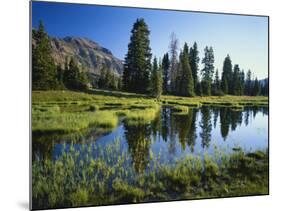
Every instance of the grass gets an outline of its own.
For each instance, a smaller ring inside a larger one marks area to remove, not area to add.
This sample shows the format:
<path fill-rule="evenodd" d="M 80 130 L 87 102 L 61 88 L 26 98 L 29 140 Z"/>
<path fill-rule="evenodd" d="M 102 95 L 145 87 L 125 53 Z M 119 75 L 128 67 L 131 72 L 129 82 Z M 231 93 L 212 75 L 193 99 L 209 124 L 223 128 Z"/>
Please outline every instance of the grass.
<path fill-rule="evenodd" d="M 88 112 L 71 113 L 67 112 L 53 112 L 55 113 L 49 111 L 45 112 L 33 112 L 32 131 L 37 133 L 44 132 L 48 132 L 67 133 L 79 131 L 90 127 L 97 126 L 111 129 L 116 127 L 118 123 L 118 117 L 112 113 L 108 111 Z"/>
<path fill-rule="evenodd" d="M 187 97 L 167 96 L 162 96 L 162 101 L 164 104 L 173 105 L 183 105 L 193 107 L 199 107 L 203 105 L 218 106 L 226 106 L 230 107 L 245 106 L 268 106 L 268 97 L 262 96 L 236 96 L 227 95 L 223 96 L 218 96 L 196 97 L 191 98 Z"/>
<path fill-rule="evenodd" d="M 32 165 L 32 178 L 33 208 L 36 209 L 108 204 L 159 201 L 213 197 L 264 194 L 268 193 L 268 151 L 244 152 L 240 147 L 234 148 L 232 154 L 219 153 L 212 158 L 206 154 L 203 158 L 198 156 L 187 156 L 171 165 L 166 165 L 160 162 L 159 156 L 150 152 L 148 165 L 146 171 L 137 172 L 135 168 L 136 164 L 129 152 L 122 152 L 119 140 L 114 140 L 114 143 L 98 149 L 98 156 L 92 156 L 96 145 L 88 145 L 81 151 L 76 151 L 73 144 L 60 155 L 56 160 L 35 158 Z M 268 97 L 231 96 L 213 97 L 196 97 L 192 98 L 171 96 L 163 96 L 160 102 L 154 99 L 144 95 L 97 90 L 93 90 L 86 93 L 67 91 L 32 91 L 32 132 L 41 135 L 47 133 L 51 136 L 57 133 L 67 135 L 75 134 L 88 128 L 95 127 L 95 132 L 100 129 L 111 130 L 117 126 L 119 120 L 124 118 L 127 123 L 132 125 L 149 123 L 157 117 L 162 105 L 171 106 L 175 114 L 188 114 L 189 107 L 212 106 L 218 106 L 229 107 L 234 110 L 241 110 L 248 106 L 268 106 Z"/>
<path fill-rule="evenodd" d="M 189 107 L 180 105 L 176 105 L 172 106 L 172 108 L 173 114 L 180 115 L 187 115 L 189 111 Z"/>
<path fill-rule="evenodd" d="M 150 107 L 151 108 L 144 107 L 141 109 L 133 109 L 123 110 L 117 111 L 117 114 L 126 117 L 126 120 L 129 125 L 142 124 L 147 124 L 154 120 L 157 116 L 160 111 L 160 106 L 156 104 L 152 107 L 154 108 Z"/>
<path fill-rule="evenodd" d="M 162 96 L 160 103 L 149 96 L 122 92 L 112 92 L 100 90 L 92 90 L 87 93 L 76 92 L 72 91 L 32 91 L 32 131 L 41 133 L 48 132 L 70 133 L 79 131 L 91 127 L 101 127 L 110 130 L 117 126 L 119 116 L 124 116 L 129 124 L 142 124 L 151 122 L 156 117 L 161 105 L 171 106 L 175 114 L 184 115 L 188 113 L 189 107 L 198 107 L 206 105 L 211 106 L 226 106 L 236 110 L 242 110 L 246 106 L 268 106 L 268 98 L 261 96 L 254 97 L 246 96 L 226 96 L 218 97 L 214 96 L 204 97 L 192 97 L 194 98 L 171 96 Z"/>
<path fill-rule="evenodd" d="M 100 205 L 107 204 L 173 200 L 180 199 L 190 199 L 212 197 L 252 195 L 261 194 L 268 194 L 268 154 L 267 150 L 247 153 L 242 150 L 236 151 L 230 154 L 220 153 L 213 157 L 206 154 L 203 158 L 198 156 L 187 156 L 170 165 L 163 164 L 157 159 L 158 155 L 150 155 L 150 167 L 143 173 L 136 173 L 133 167 L 129 152 L 121 153 L 120 141 L 116 140 L 111 145 L 107 145 L 105 148 L 99 149 L 99 156 L 93 156 L 94 146 L 90 145 L 81 151 L 76 151 L 72 144 L 68 150 L 63 150 L 63 153 L 55 160 L 42 160 L 38 157 L 33 163 L 32 168 L 33 208 L 57 208 L 73 206 Z"/>

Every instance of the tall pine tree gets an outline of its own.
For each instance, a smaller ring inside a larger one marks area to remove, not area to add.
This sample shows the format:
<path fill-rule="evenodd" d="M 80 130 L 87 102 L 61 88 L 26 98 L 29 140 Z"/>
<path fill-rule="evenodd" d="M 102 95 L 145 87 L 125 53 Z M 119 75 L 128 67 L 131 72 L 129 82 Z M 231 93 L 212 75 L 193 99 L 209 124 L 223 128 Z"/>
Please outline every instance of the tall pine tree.
<path fill-rule="evenodd" d="M 180 58 L 180 66 L 181 70 L 179 71 L 181 74 L 179 77 L 179 94 L 183 96 L 186 96 L 191 97 L 195 95 L 194 92 L 194 85 L 191 67 L 190 66 L 187 43 L 185 43 L 184 46 L 183 51 Z"/>
<path fill-rule="evenodd" d="M 203 95 L 210 96 L 211 94 L 211 88 L 212 80 L 214 72 L 214 55 L 213 48 L 208 46 L 203 50 L 205 51 L 204 56 L 203 60 L 202 58 L 202 63 L 204 64 L 204 68 L 201 70 L 202 78 L 202 87 Z"/>
<path fill-rule="evenodd" d="M 190 49 L 189 55 L 190 65 L 192 72 L 194 86 L 194 90 L 196 90 L 197 83 L 199 82 L 198 77 L 199 63 L 200 59 L 198 55 L 199 55 L 198 46 L 197 48 L 197 44 L 195 41 L 193 45 Z"/>
<path fill-rule="evenodd" d="M 230 91 L 232 87 L 232 82 L 231 84 L 232 78 L 232 63 L 231 59 L 229 55 L 228 54 L 224 61 L 223 66 L 222 77 L 222 81 L 221 85 L 222 90 L 225 94 L 229 94 Z"/>
<path fill-rule="evenodd" d="M 162 66 L 159 61 L 159 67 L 158 65 L 156 57 L 155 57 L 153 61 L 151 77 L 151 95 L 159 100 L 161 96 L 162 92 L 162 85 L 163 84 L 162 77 Z"/>
<path fill-rule="evenodd" d="M 51 55 L 51 45 L 47 34 L 45 31 L 44 26 L 42 21 L 40 21 L 39 25 L 38 30 L 33 30 L 32 34 L 34 42 L 32 46 L 32 89 L 35 90 L 41 90 L 56 89 L 60 86 L 59 85 L 57 78 L 57 71 L 56 66 L 53 59 Z"/>
<path fill-rule="evenodd" d="M 149 86 L 149 80 L 151 65 L 151 52 L 149 36 L 150 32 L 147 25 L 143 19 L 137 19 L 133 26 L 131 33 L 130 42 L 128 46 L 128 51 L 125 58 L 123 77 L 123 86 L 125 91 L 140 93 L 147 93 Z"/>
<path fill-rule="evenodd" d="M 231 94 L 236 95 L 241 95 L 240 88 L 240 69 L 238 64 L 235 64 L 234 66 L 233 73 L 232 82 L 233 86 L 231 90 L 230 91 Z"/>
<path fill-rule="evenodd" d="M 216 69 L 214 82 L 213 87 L 213 95 L 219 95 L 223 94 L 221 92 L 221 82 L 220 82 L 218 69 Z"/>
<path fill-rule="evenodd" d="M 168 94 L 169 88 L 169 76 L 170 64 L 169 57 L 168 53 L 165 53 L 162 61 L 163 77 L 163 92 L 164 94 Z"/>
<path fill-rule="evenodd" d="M 170 88 L 172 93 L 175 94 L 177 90 L 177 83 L 178 69 L 179 71 L 178 64 L 178 40 L 175 34 L 176 33 L 172 33 L 170 37 L 171 40 L 170 43 L 169 47 L 171 56 L 170 57 Z"/>
<path fill-rule="evenodd" d="M 260 95 L 261 89 L 260 83 L 259 82 L 257 78 L 255 78 L 253 89 L 253 93 L 252 91 L 253 96 L 255 96 Z"/>
<path fill-rule="evenodd" d="M 252 81 L 251 70 L 248 70 L 247 73 L 245 85 L 245 94 L 250 96 L 251 94 L 252 96 Z"/>

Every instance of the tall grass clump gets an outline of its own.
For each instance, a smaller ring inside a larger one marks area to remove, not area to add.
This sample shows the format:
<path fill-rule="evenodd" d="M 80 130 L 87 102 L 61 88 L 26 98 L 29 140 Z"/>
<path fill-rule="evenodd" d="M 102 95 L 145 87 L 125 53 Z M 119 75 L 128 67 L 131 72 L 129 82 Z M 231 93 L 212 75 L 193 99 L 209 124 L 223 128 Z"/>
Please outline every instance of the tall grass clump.
<path fill-rule="evenodd" d="M 97 126 L 95 127 L 111 128 L 115 128 L 118 123 L 118 118 L 113 112 L 107 111 L 99 111 L 95 112 L 91 112 L 71 113 L 66 112 L 64 113 L 51 113 L 53 114 L 41 112 L 40 114 L 34 114 L 32 117 L 32 132 L 51 132 L 66 133 L 79 131 L 87 128 Z"/>
<path fill-rule="evenodd" d="M 91 144 L 79 150 L 72 145 L 63 149 L 61 154 L 54 160 L 49 159 L 35 158 L 32 165 L 32 177 L 33 205 L 34 209 L 51 208 L 59 208 L 73 206 L 97 205 L 121 203 L 128 203 L 184 199 L 190 199 L 211 197 L 234 196 L 268 194 L 268 151 L 259 151 L 247 153 L 241 150 L 230 154 L 219 153 L 216 158 L 206 154 L 204 157 L 187 155 L 174 163 L 168 164 L 161 162 L 157 159 L 158 155 L 150 155 L 150 164 L 144 172 L 137 172 L 134 167 L 129 151 L 123 151 L 119 140 L 115 140 L 113 143 L 103 148 L 93 144 Z"/>
<path fill-rule="evenodd" d="M 159 114 L 160 110 L 160 106 L 158 105 L 156 105 L 152 107 L 154 108 L 136 109 L 130 109 L 119 111 L 117 113 L 118 115 L 125 116 L 125 120 L 129 125 L 142 124 L 147 124 L 154 120 Z"/>

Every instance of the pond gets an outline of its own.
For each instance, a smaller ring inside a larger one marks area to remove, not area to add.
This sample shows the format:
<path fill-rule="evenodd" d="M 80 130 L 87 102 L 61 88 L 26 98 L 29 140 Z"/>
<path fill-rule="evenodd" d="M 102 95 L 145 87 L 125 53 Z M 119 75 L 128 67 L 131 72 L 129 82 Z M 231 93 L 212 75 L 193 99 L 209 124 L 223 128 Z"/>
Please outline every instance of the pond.
<path fill-rule="evenodd" d="M 93 153 L 92 156 L 97 158 L 101 154 L 106 154 L 105 150 L 108 145 L 113 145 L 116 140 L 121 143 L 119 153 L 128 152 L 134 164 L 140 164 L 136 166 L 136 171 L 140 172 L 145 170 L 149 161 L 149 157 L 153 154 L 159 157 L 158 161 L 167 164 L 172 163 L 187 155 L 195 155 L 204 156 L 206 153 L 213 156 L 217 150 L 226 153 L 230 153 L 234 150 L 241 149 L 247 152 L 249 151 L 264 150 L 268 147 L 268 108 L 249 107 L 241 111 L 225 107 L 203 107 L 199 109 L 195 108 L 189 110 L 188 114 L 179 114 L 175 112 L 169 107 L 162 107 L 156 119 L 150 124 L 137 124 L 131 125 L 127 124 L 125 120 L 120 121 L 118 127 L 111 132 L 107 133 L 99 132 L 93 130 L 82 136 L 75 136 L 65 137 L 44 135 L 44 143 L 37 141 L 40 137 L 33 137 L 33 157 L 45 155 L 54 159 L 58 158 L 62 153 L 64 148 L 68 149 L 72 143 L 76 151 L 80 151 L 85 147 L 91 145 Z"/>

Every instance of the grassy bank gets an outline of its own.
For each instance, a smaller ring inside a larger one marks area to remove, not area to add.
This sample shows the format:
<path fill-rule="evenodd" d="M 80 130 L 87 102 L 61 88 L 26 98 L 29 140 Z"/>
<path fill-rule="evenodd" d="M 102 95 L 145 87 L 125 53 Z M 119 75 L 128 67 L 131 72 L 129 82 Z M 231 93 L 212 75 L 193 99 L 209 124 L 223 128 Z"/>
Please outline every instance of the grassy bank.
<path fill-rule="evenodd" d="M 236 110 L 241 110 L 246 106 L 268 106 L 268 98 L 260 96 L 256 97 L 243 96 L 201 97 L 196 97 L 192 98 L 171 96 L 164 96 L 158 101 L 148 96 L 144 95 L 119 92 L 113 92 L 98 90 L 93 90 L 86 93 L 67 91 L 32 91 L 32 131 L 38 133 L 50 132 L 66 133 L 77 132 L 85 129 L 89 127 L 102 127 L 111 130 L 117 126 L 119 117 L 124 117 L 129 124 L 141 124 L 151 122 L 159 111 L 161 105 L 171 106 L 176 113 L 181 114 L 187 114 L 189 107 L 198 107 L 206 105 L 213 106 L 226 106 Z"/>
<path fill-rule="evenodd" d="M 268 155 L 267 151 L 259 151 L 248 153 L 241 150 L 237 150 L 231 154 L 217 153 L 216 156 L 211 157 L 206 154 L 204 157 L 188 156 L 179 160 L 175 164 L 167 166 L 158 161 L 158 155 L 150 154 L 150 161 L 147 172 L 143 173 L 136 173 L 131 162 L 129 153 L 120 153 L 120 142 L 116 139 L 114 144 L 108 145 L 104 149 L 100 149 L 98 157 L 91 156 L 95 147 L 90 145 L 79 152 L 71 145 L 70 149 L 66 150 L 55 160 L 34 160 L 32 168 L 32 174 L 33 202 L 34 208 L 53 208 L 73 206 L 99 205 L 106 204 L 172 200 L 181 199 L 189 199 L 226 196 L 236 196 L 262 194 L 268 194 Z"/>

